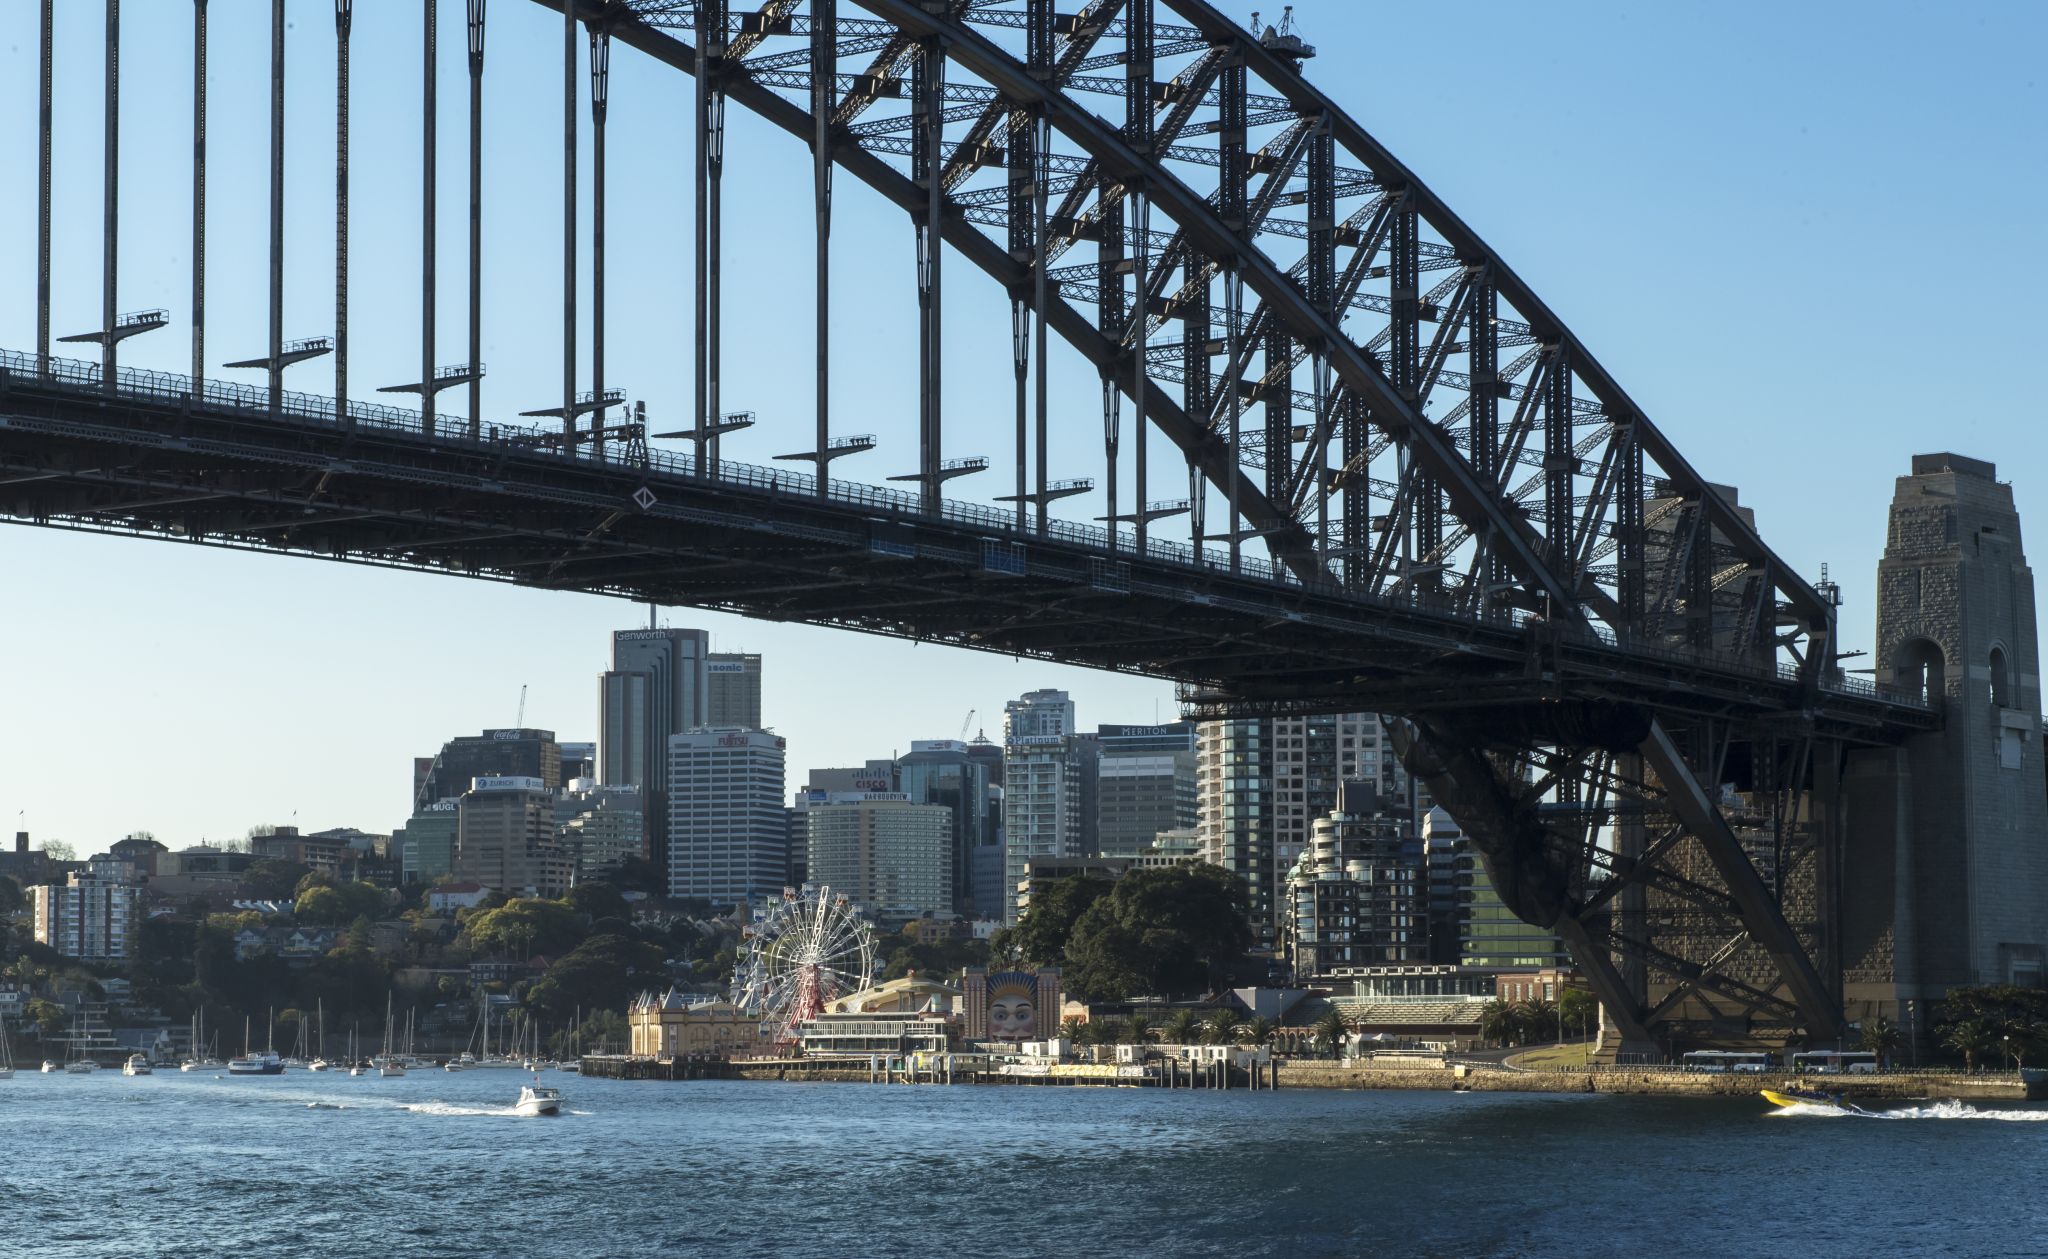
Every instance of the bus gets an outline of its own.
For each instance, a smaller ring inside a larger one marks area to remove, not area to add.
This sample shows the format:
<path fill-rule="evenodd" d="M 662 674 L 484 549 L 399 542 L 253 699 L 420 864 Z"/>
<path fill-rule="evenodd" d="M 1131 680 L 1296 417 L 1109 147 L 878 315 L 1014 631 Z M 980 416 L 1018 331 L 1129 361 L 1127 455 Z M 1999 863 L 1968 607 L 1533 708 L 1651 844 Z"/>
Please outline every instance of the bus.
<path fill-rule="evenodd" d="M 1720 1073 L 1764 1073 L 1772 1068 L 1772 1055 L 1767 1052 L 1753 1052 L 1714 1050 L 1699 1050 L 1685 1053 L 1681 1058 L 1682 1069 L 1689 1071 Z"/>
<path fill-rule="evenodd" d="M 1790 1061 L 1793 1071 L 1799 1073 L 1810 1072 L 1820 1074 L 1875 1074 L 1878 1069 L 1877 1057 L 1873 1052 L 1826 1050 L 1810 1050 L 1793 1054 Z"/>

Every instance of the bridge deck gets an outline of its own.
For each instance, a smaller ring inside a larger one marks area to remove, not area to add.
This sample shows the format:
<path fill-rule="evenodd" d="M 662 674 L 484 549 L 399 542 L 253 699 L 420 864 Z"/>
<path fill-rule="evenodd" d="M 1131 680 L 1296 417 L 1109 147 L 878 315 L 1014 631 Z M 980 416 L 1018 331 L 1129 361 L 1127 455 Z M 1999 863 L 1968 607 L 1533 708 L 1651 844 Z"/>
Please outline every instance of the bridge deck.
<path fill-rule="evenodd" d="M 273 416 L 266 391 L 180 376 L 123 369 L 113 393 L 102 389 L 96 365 L 0 352 L 0 516 L 13 521 L 389 565 L 853 629 L 1168 678 L 1216 697 L 1206 709 L 1407 711 L 1477 707 L 1639 705 L 1748 718 L 1775 715 L 1853 738 L 1888 741 L 1935 723 L 1927 706 L 1847 678 L 1808 694 L 1793 671 L 1650 645 L 1612 643 L 1597 630 L 1520 615 L 1481 617 L 1452 603 L 1380 598 L 1300 581 L 1279 566 L 1249 559 L 1233 574 L 1226 555 L 1155 540 L 1135 555 L 1130 534 L 1052 520 L 1043 534 L 999 508 L 949 501 L 927 514 L 912 494 L 834 479 L 821 496 L 811 475 L 617 444 L 562 453 L 533 440 L 540 431 L 506 425 L 424 433 L 418 412 L 352 403 L 346 427 L 324 397 L 287 393 Z"/>

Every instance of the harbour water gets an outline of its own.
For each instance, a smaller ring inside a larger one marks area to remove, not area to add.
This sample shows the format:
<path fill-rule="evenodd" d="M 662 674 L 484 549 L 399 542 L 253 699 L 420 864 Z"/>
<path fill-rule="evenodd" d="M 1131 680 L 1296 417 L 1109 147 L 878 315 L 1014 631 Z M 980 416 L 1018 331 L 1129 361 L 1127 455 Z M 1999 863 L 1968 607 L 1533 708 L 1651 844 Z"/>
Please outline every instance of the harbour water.
<path fill-rule="evenodd" d="M 1883 1120 L 1770 1111 L 1761 1100 L 1302 1091 L 1271 1093 L 715 1082 L 670 1084 L 545 1077 L 565 1090 L 569 1114 L 556 1120 L 514 1117 L 520 1072 L 415 1072 L 401 1080 L 308 1074 L 232 1079 L 169 1072 L 132 1080 L 108 1070 L 86 1077 L 22 1073 L 0 1087 L 0 1253 L 49 1259 L 149 1256 L 821 1256 L 1544 1256 L 2048 1255 L 2048 1203 L 2041 1192 L 2048 1105 L 1902 1104 Z"/>

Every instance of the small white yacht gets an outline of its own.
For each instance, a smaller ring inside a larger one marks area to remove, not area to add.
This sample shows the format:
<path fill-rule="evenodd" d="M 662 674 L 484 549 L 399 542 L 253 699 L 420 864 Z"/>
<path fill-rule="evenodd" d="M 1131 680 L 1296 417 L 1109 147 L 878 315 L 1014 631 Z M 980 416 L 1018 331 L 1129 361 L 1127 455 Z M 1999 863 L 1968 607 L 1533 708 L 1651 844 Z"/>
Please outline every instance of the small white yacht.
<path fill-rule="evenodd" d="M 56 1062 L 52 1060 L 45 1059 L 42 1063 L 40 1069 L 42 1073 L 55 1073 L 61 1070 L 60 1066 Z"/>
<path fill-rule="evenodd" d="M 562 1097 L 559 1089 L 536 1084 L 523 1087 L 515 1107 L 515 1114 L 524 1117 L 557 1116 L 560 1112 Z"/>
<path fill-rule="evenodd" d="M 89 1074 L 97 1071 L 99 1065 L 89 1058 L 81 1058 L 66 1063 L 63 1070 L 69 1074 Z"/>
<path fill-rule="evenodd" d="M 153 1074 L 153 1067 L 147 1058 L 139 1052 L 129 1056 L 122 1069 L 123 1076 L 143 1076 Z"/>
<path fill-rule="evenodd" d="M 330 1064 L 323 1058 L 316 1058 L 307 1065 L 307 1070 L 313 1072 L 325 1072 L 330 1070 Z"/>

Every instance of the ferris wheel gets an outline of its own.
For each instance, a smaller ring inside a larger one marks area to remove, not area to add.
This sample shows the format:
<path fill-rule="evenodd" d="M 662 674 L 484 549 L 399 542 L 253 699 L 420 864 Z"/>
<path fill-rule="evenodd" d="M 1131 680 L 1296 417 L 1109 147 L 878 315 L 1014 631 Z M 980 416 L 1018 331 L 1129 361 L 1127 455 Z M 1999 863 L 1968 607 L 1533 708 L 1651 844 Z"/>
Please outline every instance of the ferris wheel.
<path fill-rule="evenodd" d="M 848 897 L 806 884 L 802 889 L 786 887 L 779 901 L 753 911 L 752 920 L 744 929 L 731 987 L 731 1001 L 761 1018 L 762 1035 L 777 1044 L 794 1043 L 799 1025 L 821 1013 L 826 1003 L 869 986 L 875 949 L 872 928 L 854 909 Z"/>

